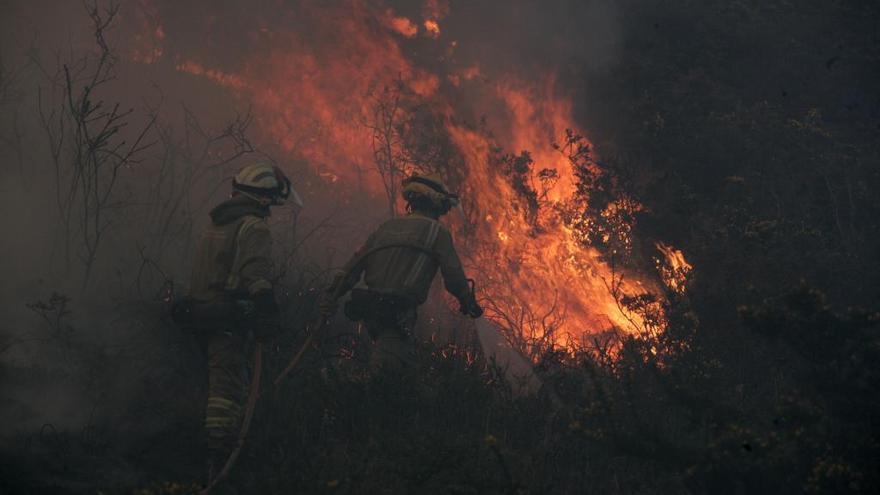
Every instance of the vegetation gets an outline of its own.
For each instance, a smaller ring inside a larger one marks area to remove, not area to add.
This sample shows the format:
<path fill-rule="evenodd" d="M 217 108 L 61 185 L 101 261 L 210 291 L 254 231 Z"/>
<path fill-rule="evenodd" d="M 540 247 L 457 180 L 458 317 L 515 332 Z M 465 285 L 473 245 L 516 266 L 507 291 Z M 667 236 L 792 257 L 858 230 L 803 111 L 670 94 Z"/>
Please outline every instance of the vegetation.
<path fill-rule="evenodd" d="M 626 26 L 615 65 L 570 76 L 585 95 L 578 108 L 594 145 L 591 151 L 578 146 L 577 135 L 559 136 L 558 148 L 578 167 L 586 202 L 567 205 L 565 221 L 584 228 L 583 242 L 638 265 L 651 262 L 655 241 L 664 240 L 683 250 L 694 267 L 686 291 L 662 294 L 650 301 L 626 301 L 634 311 L 660 304 L 668 320 L 666 331 L 623 341 L 616 356 L 591 347 L 567 355 L 543 348 L 537 370 L 549 387 L 537 398 L 514 398 L 470 345 L 421 344 L 419 369 L 410 375 L 365 374 L 366 337 L 341 324 L 279 389 L 265 388 L 243 455 L 221 493 L 640 493 L 877 493 L 880 489 L 880 366 L 880 110 L 880 9 L 875 2 L 808 0 L 796 3 L 713 0 L 626 1 L 621 4 Z M 149 190 L 158 210 L 148 217 L 151 242 L 139 246 L 135 279 L 113 282 L 118 294 L 100 308 L 88 307 L 73 293 L 31 298 L 26 309 L 33 331 L 0 342 L 0 381 L 4 390 L 40 390 L 52 395 L 70 389 L 87 391 L 80 428 L 49 424 L 19 428 L 0 443 L 0 490 L 4 493 L 189 493 L 202 475 L 200 429 L 201 357 L 195 337 L 181 334 L 162 316 L 171 285 L 161 262 L 185 246 L 197 200 L 187 199 L 180 185 L 220 177 L 242 158 L 259 152 L 245 136 L 249 117 L 209 132 L 187 111 L 185 139 L 175 139 L 170 124 L 148 114 L 146 127 L 159 130 L 163 174 Z M 286 244 L 282 283 L 286 329 L 307 328 L 317 288 L 326 276 L 319 265 L 293 263 L 299 243 Z M 525 183 L 523 175 L 543 168 L 526 151 L 497 157 L 525 198 L 523 214 L 532 220 L 545 195 Z M 101 174 L 123 172 L 133 156 L 156 151 L 137 141 L 120 157 L 92 147 L 84 162 Z M 103 224 L 64 238 L 85 244 L 85 268 L 94 286 L 96 252 L 113 244 Z M 304 338 L 303 331 L 291 330 L 266 350 L 267 376 L 275 377 Z M 93 337 L 80 314 L 107 314 L 99 323 L 138 336 L 135 346 Z M 25 342 L 39 342 L 47 365 L 24 367 L 5 357 Z M 0 404 L 3 420 L 22 425 L 37 414 L 3 393 Z M 111 190 L 98 202 L 81 204 L 86 218 L 116 204 Z M 590 173 L 590 151 L 615 178 L 613 183 Z M 387 133 L 376 132 L 376 144 L 395 131 L 393 118 L 382 114 Z M 301 239 L 327 227 L 323 223 L 296 229 Z M 611 205 L 621 206 L 614 215 L 583 224 Z M 107 121 L 131 120 L 134 114 L 112 110 Z M 83 94 L 67 81 L 68 97 Z M 15 101 L 0 96 L 0 107 Z"/>

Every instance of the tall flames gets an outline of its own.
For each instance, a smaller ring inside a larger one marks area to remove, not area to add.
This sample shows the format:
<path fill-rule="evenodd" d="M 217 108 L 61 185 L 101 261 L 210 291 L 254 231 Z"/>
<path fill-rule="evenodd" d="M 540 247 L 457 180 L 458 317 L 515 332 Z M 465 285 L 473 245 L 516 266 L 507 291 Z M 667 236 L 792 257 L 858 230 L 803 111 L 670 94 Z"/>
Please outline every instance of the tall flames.
<path fill-rule="evenodd" d="M 572 99 L 559 92 L 553 73 L 535 75 L 487 74 L 477 65 L 459 66 L 456 55 L 467 48 L 444 36 L 443 22 L 449 8 L 443 1 L 429 0 L 422 11 L 423 19 L 410 19 L 386 8 L 376 9 L 355 0 L 333 8 L 306 2 L 297 12 L 299 28 L 263 28 L 252 35 L 261 39 L 269 51 L 254 53 L 243 66 L 232 72 L 215 69 L 179 54 L 176 61 L 177 70 L 209 79 L 251 102 L 263 133 L 293 157 L 305 158 L 320 177 L 349 184 L 366 181 L 368 188 L 379 197 L 383 191 L 382 177 L 372 172 L 376 158 L 375 131 L 370 129 L 383 91 L 396 86 L 443 125 L 434 131 L 443 135 L 448 154 L 457 157 L 456 168 L 438 167 L 463 194 L 463 215 L 451 215 L 450 221 L 469 272 L 477 278 L 478 295 L 485 301 L 488 315 L 524 337 L 566 347 L 603 332 L 639 334 L 651 326 L 644 315 L 624 305 L 623 300 L 665 287 L 673 291 L 682 291 L 690 268 L 680 251 L 658 243 L 657 273 L 629 273 L 609 261 L 609 255 L 585 243 L 575 224 L 565 221 L 559 208 L 578 194 L 578 177 L 570 161 L 554 144 L 564 138 L 567 130 L 579 131 L 572 115 Z M 513 160 L 527 150 L 532 163 L 511 173 L 498 158 L 505 150 Z M 398 163 L 401 174 L 425 166 L 401 156 Z M 404 104 L 399 128 L 405 127 L 406 113 L 414 110 Z"/>

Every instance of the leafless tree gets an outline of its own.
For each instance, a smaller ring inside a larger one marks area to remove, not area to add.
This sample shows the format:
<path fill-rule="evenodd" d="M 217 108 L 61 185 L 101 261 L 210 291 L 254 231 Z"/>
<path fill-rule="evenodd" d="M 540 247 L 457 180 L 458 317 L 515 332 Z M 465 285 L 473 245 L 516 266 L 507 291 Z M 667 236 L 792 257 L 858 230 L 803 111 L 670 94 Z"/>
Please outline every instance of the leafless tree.
<path fill-rule="evenodd" d="M 16 99 L 17 96 L 14 85 L 18 75 L 16 71 L 9 68 L 2 58 L 0 58 L 0 105 L 5 105 Z"/>
<path fill-rule="evenodd" d="M 496 323 L 503 332 L 509 344 L 534 361 L 555 348 L 568 319 L 565 304 L 558 292 L 554 293 L 551 303 L 538 305 L 528 299 L 529 294 L 519 293 L 513 280 L 507 276 L 505 271 L 496 266 L 478 265 L 469 268 L 478 280 L 483 281 L 486 285 L 479 288 L 479 299 L 486 312 L 486 317 Z"/>
<path fill-rule="evenodd" d="M 0 57 L 0 108 L 4 114 L 9 116 L 9 134 L 0 135 L 0 142 L 11 151 L 16 160 L 20 177 L 24 177 L 24 166 L 23 143 L 24 133 L 20 124 L 19 105 L 23 96 L 18 84 L 21 73 L 27 66 L 11 68 Z"/>
<path fill-rule="evenodd" d="M 185 104 L 182 108 L 183 114 L 182 133 L 178 134 L 173 125 L 159 122 L 159 106 L 150 110 L 153 119 L 158 122 L 155 126 L 160 152 L 157 158 L 158 164 L 145 199 L 150 206 L 144 223 L 153 241 L 149 251 L 154 259 L 162 259 L 170 242 L 182 239 L 190 239 L 194 212 L 198 210 L 224 181 L 218 179 L 215 186 L 207 188 L 207 197 L 202 197 L 197 193 L 203 180 L 210 176 L 225 177 L 243 156 L 259 152 L 247 136 L 252 120 L 250 113 L 235 116 L 229 123 L 217 130 L 205 129 L 195 114 Z"/>
<path fill-rule="evenodd" d="M 401 130 L 402 123 L 405 116 L 404 102 L 405 90 L 402 81 L 398 79 L 389 86 L 385 86 L 381 92 L 374 96 L 371 118 L 363 124 L 372 132 L 372 146 L 374 165 L 382 180 L 388 201 L 390 217 L 396 216 L 396 207 L 399 182 L 410 167 L 404 147 L 404 141 Z"/>
<path fill-rule="evenodd" d="M 76 255 L 84 265 L 83 288 L 88 286 L 100 246 L 112 224 L 113 213 L 126 206 L 126 201 L 115 195 L 121 173 L 139 163 L 141 153 L 151 145 L 146 138 L 156 119 L 151 117 L 133 134 L 134 139 L 129 142 L 124 138 L 134 110 L 120 108 L 121 103 L 104 101 L 98 94 L 105 85 L 116 78 L 115 68 L 117 59 L 107 40 L 107 35 L 120 7 L 112 3 L 104 9 L 93 2 L 86 6 L 92 25 L 97 52 L 63 64 L 57 74 L 49 80 L 51 90 L 60 92 L 60 103 L 49 108 L 44 107 L 42 92 L 39 100 L 42 123 L 48 139 L 55 173 L 56 203 L 61 220 L 66 267 L 70 269 L 72 254 Z"/>
<path fill-rule="evenodd" d="M 423 173 L 436 172 L 456 183 L 461 179 L 462 161 L 450 139 L 443 121 L 431 104 L 410 89 L 404 79 L 398 77 L 380 90 L 367 95 L 372 99 L 371 114 L 365 118 L 362 124 L 370 130 L 374 167 L 382 179 L 388 202 L 390 215 L 395 216 L 401 178 L 415 172 Z"/>

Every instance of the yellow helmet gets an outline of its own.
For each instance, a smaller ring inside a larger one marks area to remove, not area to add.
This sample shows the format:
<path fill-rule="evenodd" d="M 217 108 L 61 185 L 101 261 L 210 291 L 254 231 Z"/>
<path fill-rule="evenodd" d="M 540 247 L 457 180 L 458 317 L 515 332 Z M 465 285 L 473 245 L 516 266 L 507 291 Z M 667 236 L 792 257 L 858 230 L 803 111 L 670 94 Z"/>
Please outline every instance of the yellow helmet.
<path fill-rule="evenodd" d="M 233 178 L 233 190 L 262 203 L 267 202 L 272 205 L 283 205 L 288 198 L 296 205 L 302 207 L 302 200 L 293 188 L 289 179 L 279 167 L 263 162 L 258 162 L 245 167 Z"/>
<path fill-rule="evenodd" d="M 435 173 L 423 175 L 415 174 L 407 178 L 402 181 L 402 197 L 411 205 L 417 207 L 427 207 L 437 211 L 442 214 L 446 213 L 453 207 L 459 204 L 459 196 L 450 192 L 442 180 L 439 174 Z"/>

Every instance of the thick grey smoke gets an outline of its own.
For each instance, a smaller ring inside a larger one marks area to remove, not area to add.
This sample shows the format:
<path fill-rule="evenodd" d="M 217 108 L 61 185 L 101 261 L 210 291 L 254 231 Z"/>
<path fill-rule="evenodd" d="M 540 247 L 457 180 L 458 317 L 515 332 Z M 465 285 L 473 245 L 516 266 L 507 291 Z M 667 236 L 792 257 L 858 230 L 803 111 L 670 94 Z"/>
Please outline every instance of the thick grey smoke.
<path fill-rule="evenodd" d="M 122 3 L 107 38 L 117 58 L 113 77 L 91 99 L 132 111 L 116 140 L 131 143 L 146 126 L 145 143 L 153 143 L 121 170 L 102 224 L 102 238 L 86 285 L 82 227 L 75 220 L 69 233 L 62 226 L 65 214 L 80 203 L 64 200 L 69 178 L 58 183 L 51 146 L 58 145 L 63 167 L 70 157 L 73 135 L 60 135 L 59 112 L 64 112 L 64 66 L 87 76 L 94 69 L 98 54 L 89 17 L 80 2 L 10 1 L 0 6 L 0 157 L 0 196 L 4 212 L 0 224 L 5 239 L 0 250 L 3 277 L 0 286 L 0 367 L 3 371 L 3 436 L 44 423 L 75 429 L 102 417 L 107 422 L 134 407 L 139 391 L 182 371 L 193 382 L 196 365 L 177 361 L 169 372 L 156 371 L 162 362 L 185 359 L 184 343 L 162 318 L 161 296 L 168 282 L 185 283 L 193 234 L 206 218 L 209 207 L 227 194 L 227 180 L 236 168 L 258 154 L 237 155 L 243 144 L 233 130 L 248 113 L 252 103 L 208 77 L 196 77 L 178 70 L 178 64 L 191 60 L 225 75 L 240 72 L 277 42 L 265 32 L 295 32 L 304 44 L 334 43 L 335 33 L 322 30 L 298 14 L 309 2 L 241 2 L 133 0 Z M 528 79 L 554 70 L 560 89 L 576 95 L 577 82 L 585 73 L 607 71 L 616 61 L 622 19 L 614 1 L 582 2 L 437 2 L 444 47 L 454 40 L 457 47 L 452 56 L 421 38 L 400 43 L 413 64 L 438 72 L 478 65 L 487 80 L 509 74 Z M 282 244 L 300 246 L 292 259 L 302 273 L 318 277 L 328 266 L 338 265 L 385 212 L 375 194 L 358 193 L 340 203 L 335 186 L 316 176 L 309 163 L 260 138 L 261 115 L 252 115 L 245 132 L 251 144 L 282 160 L 306 195 L 307 208 L 301 213 L 285 211 L 274 218 L 282 227 Z M 421 23 L 426 7 L 420 2 L 392 2 L 386 8 Z M 68 299 L 51 299 L 55 291 Z"/>

